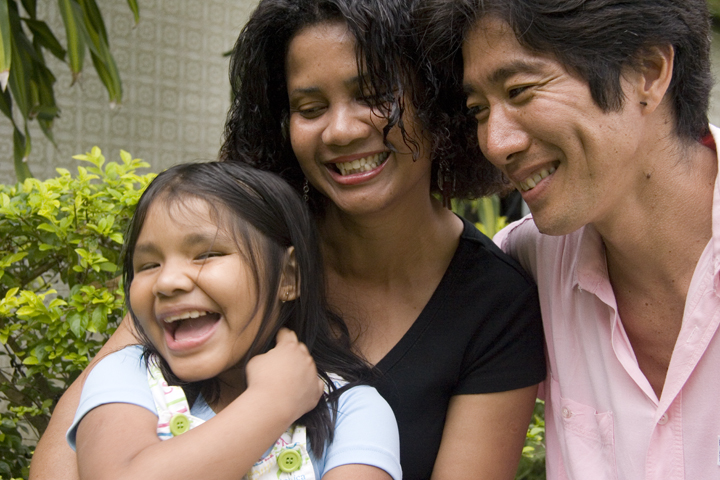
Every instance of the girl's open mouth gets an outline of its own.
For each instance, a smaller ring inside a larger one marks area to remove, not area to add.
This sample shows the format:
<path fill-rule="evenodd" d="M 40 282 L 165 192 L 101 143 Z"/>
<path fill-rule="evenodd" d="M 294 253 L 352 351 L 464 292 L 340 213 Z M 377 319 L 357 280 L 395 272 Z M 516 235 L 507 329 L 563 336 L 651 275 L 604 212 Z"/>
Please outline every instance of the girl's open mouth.
<path fill-rule="evenodd" d="M 211 312 L 199 312 L 195 311 L 168 318 L 164 320 L 164 325 L 166 336 L 176 344 L 190 344 L 199 343 L 214 330 L 221 317 L 219 313 Z"/>

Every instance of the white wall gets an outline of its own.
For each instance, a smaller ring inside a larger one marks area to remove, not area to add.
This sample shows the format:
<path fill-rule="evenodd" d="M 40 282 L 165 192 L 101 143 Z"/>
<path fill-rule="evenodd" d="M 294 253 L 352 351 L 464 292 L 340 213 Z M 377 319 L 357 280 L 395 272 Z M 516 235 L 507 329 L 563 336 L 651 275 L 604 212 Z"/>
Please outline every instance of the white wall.
<path fill-rule="evenodd" d="M 120 147 L 150 163 L 154 172 L 180 162 L 214 159 L 220 146 L 225 116 L 229 105 L 228 59 L 222 54 L 231 49 L 238 34 L 258 0 L 139 0 L 141 20 L 136 27 L 126 0 L 97 0 L 105 19 L 111 46 L 123 81 L 123 105 L 115 109 L 109 108 L 107 95 L 94 70 L 88 54 L 81 83 L 70 88 L 71 78 L 68 67 L 47 53 L 46 59 L 57 76 L 56 99 L 62 111 L 53 128 L 57 149 L 46 140 L 35 124 L 32 130 L 33 149 L 29 164 L 34 176 L 44 179 L 55 175 L 55 167 L 62 166 L 75 171 L 79 162 L 72 159 L 72 155 L 86 152 L 95 145 L 101 147 L 107 159 L 117 161 Z M 3 116 L 0 120 L 0 183 L 14 182 L 11 122 Z M 38 16 L 48 22 L 64 44 L 64 28 L 55 2 L 38 2 Z"/>

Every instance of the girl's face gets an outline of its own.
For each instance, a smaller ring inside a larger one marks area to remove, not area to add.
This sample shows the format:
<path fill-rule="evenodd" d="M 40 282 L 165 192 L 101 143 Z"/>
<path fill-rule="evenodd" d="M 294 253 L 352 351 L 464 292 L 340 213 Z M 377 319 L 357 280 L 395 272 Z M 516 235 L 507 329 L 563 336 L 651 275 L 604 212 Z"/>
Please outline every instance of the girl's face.
<path fill-rule="evenodd" d="M 297 33 L 289 43 L 285 67 L 290 109 L 289 130 L 293 150 L 307 179 L 342 211 L 353 214 L 377 212 L 397 201 L 418 195 L 428 198 L 430 189 L 431 167 L 427 150 L 419 138 L 420 152 L 417 161 L 413 161 L 413 151 L 404 142 L 399 128 L 393 128 L 386 137 L 392 149 L 384 144 L 382 129 L 387 123 L 362 97 L 372 96 L 372 92 L 362 92 L 359 81 L 354 38 L 343 22 L 311 25 Z M 413 135 L 413 120 L 406 110 L 404 119 L 409 133 Z"/>
<path fill-rule="evenodd" d="M 256 310 L 258 303 L 258 290 L 249 265 L 239 248 L 232 232 L 214 222 L 211 210 L 205 201 L 194 199 L 168 204 L 161 198 L 151 204 L 133 252 L 133 265 L 134 277 L 130 286 L 130 304 L 148 337 L 176 375 L 184 381 L 197 381 L 218 376 L 232 385 L 244 385 L 244 371 L 236 365 L 243 359 L 259 330 L 263 312 Z"/>

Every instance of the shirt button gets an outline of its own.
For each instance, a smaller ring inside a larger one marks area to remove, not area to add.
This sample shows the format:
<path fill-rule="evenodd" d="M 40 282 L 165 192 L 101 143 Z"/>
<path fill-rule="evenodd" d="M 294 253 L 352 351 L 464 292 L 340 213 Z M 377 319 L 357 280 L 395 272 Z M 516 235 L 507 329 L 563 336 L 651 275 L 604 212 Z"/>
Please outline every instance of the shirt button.
<path fill-rule="evenodd" d="M 660 425 L 664 425 L 668 422 L 669 418 L 667 414 L 668 413 L 664 413 L 658 421 L 659 426 Z"/>
<path fill-rule="evenodd" d="M 180 435 L 190 429 L 190 422 L 187 416 L 183 414 L 175 414 L 171 419 L 169 423 L 169 427 L 171 432 L 174 436 Z"/>
<path fill-rule="evenodd" d="M 572 412 L 566 407 L 565 406 L 562 410 L 562 416 L 565 418 L 569 418 L 572 416 Z"/>
<path fill-rule="evenodd" d="M 283 472 L 287 473 L 295 471 L 300 469 L 302 464 L 302 458 L 301 454 L 297 450 L 291 449 L 286 449 L 279 454 L 277 460 L 279 469 Z"/>

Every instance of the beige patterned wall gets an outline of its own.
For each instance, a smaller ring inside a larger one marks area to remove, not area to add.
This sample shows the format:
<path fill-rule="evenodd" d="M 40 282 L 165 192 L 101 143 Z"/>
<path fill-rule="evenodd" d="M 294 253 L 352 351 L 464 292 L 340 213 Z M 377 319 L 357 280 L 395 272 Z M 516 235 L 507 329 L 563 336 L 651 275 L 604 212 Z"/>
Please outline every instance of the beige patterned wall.
<path fill-rule="evenodd" d="M 96 144 L 102 148 L 107 158 L 115 161 L 121 148 L 150 163 L 154 172 L 180 162 L 214 159 L 219 148 L 225 115 L 229 104 L 228 61 L 222 54 L 230 49 L 257 0 L 138 0 L 142 17 L 137 27 L 125 0 L 97 0 L 104 15 L 112 49 L 122 77 L 124 94 L 122 107 L 113 109 L 109 107 L 106 93 L 88 58 L 80 85 L 70 86 L 71 77 L 68 68 L 49 54 L 45 56 L 57 76 L 56 97 L 62 112 L 54 127 L 57 149 L 45 139 L 37 126 L 32 129 L 33 151 L 29 162 L 34 176 L 44 179 L 54 175 L 57 165 L 76 171 L 77 163 L 71 155 L 85 152 Z M 0 117 L 0 183 L 14 182 L 11 123 L 4 117 Z M 58 36 L 65 35 L 55 1 L 38 2 L 38 15 L 49 23 Z"/>

